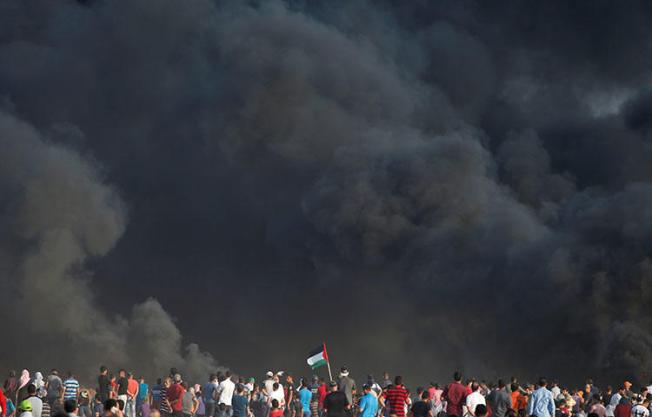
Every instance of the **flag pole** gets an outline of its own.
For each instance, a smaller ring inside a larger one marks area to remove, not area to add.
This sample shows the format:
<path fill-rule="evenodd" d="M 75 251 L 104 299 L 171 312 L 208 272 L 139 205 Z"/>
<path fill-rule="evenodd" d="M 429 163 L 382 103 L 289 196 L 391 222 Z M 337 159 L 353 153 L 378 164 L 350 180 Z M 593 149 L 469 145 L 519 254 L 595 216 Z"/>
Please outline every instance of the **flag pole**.
<path fill-rule="evenodd" d="M 332 381 L 333 381 L 330 364 L 330 359 L 327 352 L 325 343 L 323 343 L 323 345 L 324 351 L 326 355 L 326 359 L 329 376 L 329 382 Z"/>

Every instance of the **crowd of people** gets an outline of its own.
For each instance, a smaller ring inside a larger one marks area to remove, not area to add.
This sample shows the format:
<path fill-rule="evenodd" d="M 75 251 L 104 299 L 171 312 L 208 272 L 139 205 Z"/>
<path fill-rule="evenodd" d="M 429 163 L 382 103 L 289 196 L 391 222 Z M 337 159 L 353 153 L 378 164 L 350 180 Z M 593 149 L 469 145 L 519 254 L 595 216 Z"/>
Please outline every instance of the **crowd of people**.
<path fill-rule="evenodd" d="M 330 381 L 314 376 L 310 379 L 300 378 L 297 382 L 289 373 L 268 371 L 260 383 L 253 378 L 239 377 L 228 372 L 211 374 L 204 384 L 186 382 L 176 369 L 171 369 L 169 375 L 150 386 L 143 377 L 135 378 L 133 373 L 121 368 L 115 376 L 103 365 L 93 387 L 83 387 L 70 371 L 63 379 L 54 368 L 46 378 L 38 371 L 32 377 L 27 369 L 18 376 L 12 371 L 0 390 L 0 417 L 649 417 L 652 404 L 652 384 L 635 392 L 627 380 L 615 390 L 610 387 L 601 390 L 588 379 L 584 387 L 571 390 L 542 378 L 535 384 L 520 384 L 515 377 L 507 383 L 502 380 L 491 383 L 469 379 L 464 381 L 459 371 L 454 374 L 453 381 L 444 386 L 434 382 L 413 391 L 407 388 L 401 376 L 391 379 L 387 373 L 379 383 L 370 374 L 364 384 L 359 387 L 344 366 L 335 380 Z"/>

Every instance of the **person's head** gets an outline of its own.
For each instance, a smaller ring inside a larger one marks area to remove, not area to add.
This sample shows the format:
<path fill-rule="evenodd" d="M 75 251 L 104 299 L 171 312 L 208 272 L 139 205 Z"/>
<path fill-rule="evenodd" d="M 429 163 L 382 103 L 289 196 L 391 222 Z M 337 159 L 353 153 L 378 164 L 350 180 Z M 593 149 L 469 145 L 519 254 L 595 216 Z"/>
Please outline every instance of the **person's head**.
<path fill-rule="evenodd" d="M 461 382 L 462 378 L 462 376 L 461 372 L 457 371 L 456 371 L 453 376 L 453 380 L 457 382 Z"/>
<path fill-rule="evenodd" d="M 145 380 L 144 376 L 140 376 L 139 378 L 139 382 L 142 383 L 146 382 L 145 381 Z"/>
<path fill-rule="evenodd" d="M 587 378 L 586 381 L 586 385 L 592 386 L 593 384 L 593 380 L 591 378 Z"/>
<path fill-rule="evenodd" d="M 14 378 L 16 377 L 16 372 L 15 370 L 11 370 L 10 372 L 9 370 L 9 377 Z"/>
<path fill-rule="evenodd" d="M 474 392 L 479 391 L 480 387 L 480 385 L 476 382 L 472 382 L 471 385 L 471 391 Z"/>
<path fill-rule="evenodd" d="M 428 391 L 425 391 L 421 393 L 421 399 L 425 401 L 429 400 L 429 395 Z"/>
<path fill-rule="evenodd" d="M 289 373 L 286 375 L 286 379 L 287 383 L 293 383 L 294 379 L 293 381 L 293 375 Z"/>
<path fill-rule="evenodd" d="M 485 417 L 487 414 L 487 409 L 486 405 L 482 404 L 477 404 L 475 410 L 475 416 L 478 417 Z"/>
<path fill-rule="evenodd" d="M 497 383 L 497 385 L 498 389 L 502 389 L 501 390 L 505 388 L 506 384 L 505 383 L 502 379 L 499 379 Z"/>
<path fill-rule="evenodd" d="M 32 403 L 28 400 L 22 400 L 24 401 L 20 402 L 17 408 L 19 412 L 31 412 L 32 410 Z"/>
<path fill-rule="evenodd" d="M 366 383 L 363 387 L 363 390 L 365 394 L 368 394 L 371 390 L 371 386 L 367 384 Z"/>
<path fill-rule="evenodd" d="M 186 390 L 188 390 L 189 386 L 187 382 L 186 383 L 185 381 L 181 383 L 181 386 Z"/>
<path fill-rule="evenodd" d="M 112 410 L 113 409 L 118 407 L 117 400 L 112 398 L 110 398 L 104 401 L 104 410 L 107 411 L 107 412 Z"/>
<path fill-rule="evenodd" d="M 125 403 L 122 399 L 118 399 L 117 402 L 117 406 L 120 411 L 124 411 L 125 407 Z"/>
<path fill-rule="evenodd" d="M 644 401 L 644 404 L 649 405 L 652 401 L 652 394 L 648 394 L 650 393 L 646 394 Z"/>
<path fill-rule="evenodd" d="M 57 369 L 55 368 L 54 367 L 51 371 L 51 375 L 58 375 L 59 373 Z"/>
<path fill-rule="evenodd" d="M 212 382 L 217 381 L 217 375 L 215 374 L 210 374 L 209 377 L 209 382 Z"/>
<path fill-rule="evenodd" d="M 515 392 L 519 390 L 519 385 L 516 383 L 511 383 L 511 387 L 510 387 L 512 392 Z"/>
<path fill-rule="evenodd" d="M 538 382 L 538 385 L 541 387 L 545 387 L 547 386 L 547 382 L 546 378 L 541 377 Z"/>
<path fill-rule="evenodd" d="M 388 372 L 384 372 L 383 374 L 383 378 L 386 380 L 387 380 L 391 377 L 390 376 Z"/>
<path fill-rule="evenodd" d="M 77 402 L 75 399 L 69 399 L 64 401 L 64 411 L 69 414 L 77 414 L 78 407 Z"/>
<path fill-rule="evenodd" d="M 102 365 L 100 368 L 100 374 L 102 375 L 106 375 L 108 372 L 108 368 L 106 366 Z"/>
<path fill-rule="evenodd" d="M 403 380 L 402 376 L 399 375 L 394 378 L 394 384 L 397 386 L 399 386 L 403 384 Z"/>
<path fill-rule="evenodd" d="M 337 391 L 338 389 L 338 385 L 336 381 L 331 381 L 329 385 L 330 391 L 333 392 Z"/>
<path fill-rule="evenodd" d="M 119 375 L 122 379 L 123 378 L 126 376 L 126 371 L 124 369 L 120 369 L 119 371 Z"/>
<path fill-rule="evenodd" d="M 171 378 L 170 377 L 166 377 L 163 383 L 164 387 L 169 388 L 171 386 L 172 382 Z"/>
<path fill-rule="evenodd" d="M 236 390 L 237 394 L 242 395 L 242 394 L 244 391 L 244 385 L 240 384 L 239 383 L 236 387 Z"/>
<path fill-rule="evenodd" d="M 154 408 L 153 408 L 150 410 L 149 417 L 161 417 L 160 411 Z"/>
<path fill-rule="evenodd" d="M 276 409 L 279 408 L 279 403 L 277 399 L 272 399 L 271 404 L 273 406 L 271 407 Z"/>
<path fill-rule="evenodd" d="M 114 374 L 110 374 L 109 378 L 111 382 L 112 381 L 115 381 L 116 378 Z"/>
<path fill-rule="evenodd" d="M 158 384 L 156 385 L 161 385 L 162 383 L 162 378 L 157 378 L 156 383 Z"/>
<path fill-rule="evenodd" d="M 174 383 L 181 383 L 182 379 L 181 375 L 179 373 L 175 373 L 174 376 Z"/>
<path fill-rule="evenodd" d="M 127 376 L 129 380 L 130 379 L 134 379 L 132 378 L 134 377 L 132 372 L 128 372 Z"/>
<path fill-rule="evenodd" d="M 67 378 L 71 379 L 75 377 L 74 376 L 72 372 L 73 371 L 68 371 L 67 374 Z"/>
<path fill-rule="evenodd" d="M 271 370 L 266 373 L 266 378 L 269 379 L 274 377 L 274 374 Z"/>
<path fill-rule="evenodd" d="M 35 396 L 37 391 L 36 388 L 37 387 L 33 384 L 29 384 L 27 388 L 27 392 L 29 396 Z"/>

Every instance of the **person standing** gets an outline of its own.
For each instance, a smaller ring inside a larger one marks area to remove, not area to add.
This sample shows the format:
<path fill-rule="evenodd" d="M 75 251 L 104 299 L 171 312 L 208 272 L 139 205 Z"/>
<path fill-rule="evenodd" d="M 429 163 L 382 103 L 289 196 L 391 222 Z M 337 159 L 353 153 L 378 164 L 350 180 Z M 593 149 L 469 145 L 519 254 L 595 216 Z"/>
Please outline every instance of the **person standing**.
<path fill-rule="evenodd" d="M 232 406 L 232 401 L 233 395 L 235 391 L 235 383 L 232 381 L 232 377 L 228 371 L 226 377 L 219 385 L 219 390 L 220 394 L 218 404 L 224 404 L 225 408 L 225 412 L 228 417 L 232 417 L 233 413 Z"/>
<path fill-rule="evenodd" d="M 32 406 L 32 413 L 34 417 L 42 417 L 43 402 L 37 395 L 37 390 L 35 385 L 29 383 L 27 391 L 28 393 L 28 398 L 25 400 L 30 402 Z"/>
<path fill-rule="evenodd" d="M 27 391 L 30 380 L 30 375 L 28 369 L 24 369 L 21 373 L 21 377 L 20 377 L 17 389 L 16 399 L 19 405 L 24 401 L 29 396 Z M 31 414 L 31 409 L 30 412 Z"/>
<path fill-rule="evenodd" d="M 347 417 L 347 411 L 350 410 L 351 406 L 345 393 L 339 390 L 337 382 L 331 380 L 330 387 L 330 393 L 324 398 L 324 408 L 326 417 Z"/>
<path fill-rule="evenodd" d="M 217 395 L 218 383 L 216 374 L 210 374 L 208 383 L 203 386 L 202 393 L 203 399 L 205 406 L 205 412 L 207 417 L 213 417 L 215 413 L 215 408 Z"/>
<path fill-rule="evenodd" d="M 484 396 L 480 393 L 481 386 L 476 382 L 471 383 L 471 391 L 473 392 L 466 397 L 466 408 L 467 412 L 466 416 L 475 417 L 475 409 L 478 404 L 486 405 L 486 401 Z"/>
<path fill-rule="evenodd" d="M 160 396 L 159 411 L 163 417 L 167 417 L 171 415 L 172 409 L 168 400 L 167 395 L 167 391 L 171 385 L 171 378 L 165 378 L 160 392 Z"/>
<path fill-rule="evenodd" d="M 17 390 L 18 386 L 17 387 L 18 382 L 16 376 L 16 371 L 13 370 L 9 372 L 8 377 L 4 382 L 3 387 L 6 398 L 10 399 L 15 402 Z"/>
<path fill-rule="evenodd" d="M 142 375 L 139 379 L 138 393 L 136 397 L 136 415 L 144 417 L 144 407 L 147 406 L 147 414 L 149 414 L 150 395 L 149 390 L 149 385 L 145 381 L 144 377 Z"/>
<path fill-rule="evenodd" d="M 126 375 L 126 371 L 120 368 L 117 381 L 117 399 L 122 401 L 125 406 L 125 412 L 126 410 L 126 406 L 128 399 L 128 380 Z"/>
<path fill-rule="evenodd" d="M 355 380 L 349 376 L 349 371 L 346 367 L 342 367 L 340 373 L 338 383 L 338 387 L 339 391 L 344 392 L 350 405 L 353 404 L 353 397 L 356 392 Z"/>
<path fill-rule="evenodd" d="M 245 394 L 245 390 L 244 385 L 238 384 L 236 388 L 236 392 L 232 398 L 232 403 L 233 417 L 248 417 L 250 413 L 249 410 L 249 402 Z"/>
<path fill-rule="evenodd" d="M 419 400 L 414 402 L 411 409 L 411 413 L 413 417 L 434 417 L 432 412 L 432 408 L 430 404 L 429 395 L 428 391 L 422 391 L 421 395 Z"/>
<path fill-rule="evenodd" d="M 442 394 L 443 399 L 446 401 L 446 412 L 449 417 L 462 417 L 462 408 L 465 403 L 467 394 L 467 388 L 461 383 L 462 377 L 461 372 L 455 372 L 453 376 L 453 382 L 446 386 Z"/>
<path fill-rule="evenodd" d="M 136 401 L 139 391 L 139 384 L 134 377 L 133 373 L 129 371 L 128 375 L 127 388 L 127 394 L 126 413 L 126 417 L 136 417 Z"/>
<path fill-rule="evenodd" d="M 364 395 L 360 398 L 358 406 L 359 414 L 358 412 L 358 417 L 376 417 L 378 410 L 378 405 L 379 401 L 377 396 L 374 393 L 373 387 L 366 383 L 363 388 Z"/>
<path fill-rule="evenodd" d="M 506 392 L 506 386 L 503 380 L 499 378 L 496 390 L 491 391 L 487 398 L 491 409 L 493 413 L 492 416 L 499 417 L 505 417 L 506 411 L 512 407 L 512 403 L 510 395 Z"/>
<path fill-rule="evenodd" d="M 395 376 L 394 385 L 382 394 L 381 399 L 384 403 L 383 405 L 389 410 L 389 415 L 394 414 L 398 417 L 405 417 L 406 405 L 410 406 L 409 394 L 403 383 L 402 376 Z"/>
<path fill-rule="evenodd" d="M 64 402 L 67 400 L 74 400 L 76 401 L 79 395 L 80 385 L 78 381 L 75 378 L 72 372 L 69 371 L 67 379 L 63 382 L 64 391 L 63 398 Z"/>
<path fill-rule="evenodd" d="M 552 396 L 552 392 L 546 388 L 547 382 L 545 378 L 540 378 L 539 383 L 538 382 L 539 388 L 534 391 L 530 397 L 527 407 L 527 415 L 541 417 L 553 417 L 555 414 L 555 404 Z"/>
<path fill-rule="evenodd" d="M 302 408 L 302 417 L 310 417 L 311 413 L 312 392 L 308 387 L 306 382 L 302 380 L 301 386 L 298 395 Z"/>
<path fill-rule="evenodd" d="M 63 382 L 59 376 L 57 369 L 52 369 L 50 374 L 47 379 L 46 385 L 47 397 L 47 401 L 51 408 L 55 408 L 55 404 L 61 401 L 63 397 Z"/>
<path fill-rule="evenodd" d="M 110 380 L 108 376 L 108 368 L 105 366 L 100 366 L 100 373 L 98 377 L 98 389 L 97 393 L 99 396 L 102 403 L 104 403 L 110 396 L 110 390 L 111 392 L 110 384 Z"/>
<path fill-rule="evenodd" d="M 170 406 L 173 416 L 178 417 L 182 417 L 183 405 L 183 396 L 185 393 L 182 383 L 181 375 L 177 373 L 174 376 L 174 381 L 168 388 L 166 393 L 168 402 Z"/>

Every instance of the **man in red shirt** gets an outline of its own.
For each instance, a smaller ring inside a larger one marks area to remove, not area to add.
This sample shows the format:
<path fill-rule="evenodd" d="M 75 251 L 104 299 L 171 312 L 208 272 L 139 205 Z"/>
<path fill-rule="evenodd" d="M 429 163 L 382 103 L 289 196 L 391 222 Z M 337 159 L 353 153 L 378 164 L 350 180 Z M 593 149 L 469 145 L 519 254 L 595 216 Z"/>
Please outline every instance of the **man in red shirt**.
<path fill-rule="evenodd" d="M 167 390 L 167 399 L 171 407 L 173 416 L 181 417 L 183 413 L 183 405 L 182 400 L 185 393 L 185 390 L 182 385 L 181 374 L 174 374 L 174 382 Z"/>
<path fill-rule="evenodd" d="M 328 392 L 327 384 L 323 378 L 320 378 L 320 384 L 318 388 L 318 410 L 320 411 L 320 415 L 322 414 L 325 397 L 327 396 Z"/>
<path fill-rule="evenodd" d="M 139 383 L 134 378 L 132 372 L 128 373 L 127 396 L 128 398 L 126 406 L 126 417 L 136 417 L 136 408 L 135 406 L 136 402 L 136 398 L 138 394 L 139 388 Z"/>
<path fill-rule="evenodd" d="M 446 412 L 449 417 L 455 416 L 460 417 L 462 416 L 462 407 L 465 402 L 468 391 L 466 387 L 461 383 L 462 377 L 460 372 L 454 372 L 454 381 L 445 387 L 442 398 L 446 400 Z"/>
<path fill-rule="evenodd" d="M 390 415 L 394 414 L 398 417 L 405 417 L 405 406 L 410 404 L 409 394 L 403 385 L 401 376 L 396 376 L 394 385 L 390 388 L 384 391 L 380 398 L 384 406 L 388 408 Z"/>

